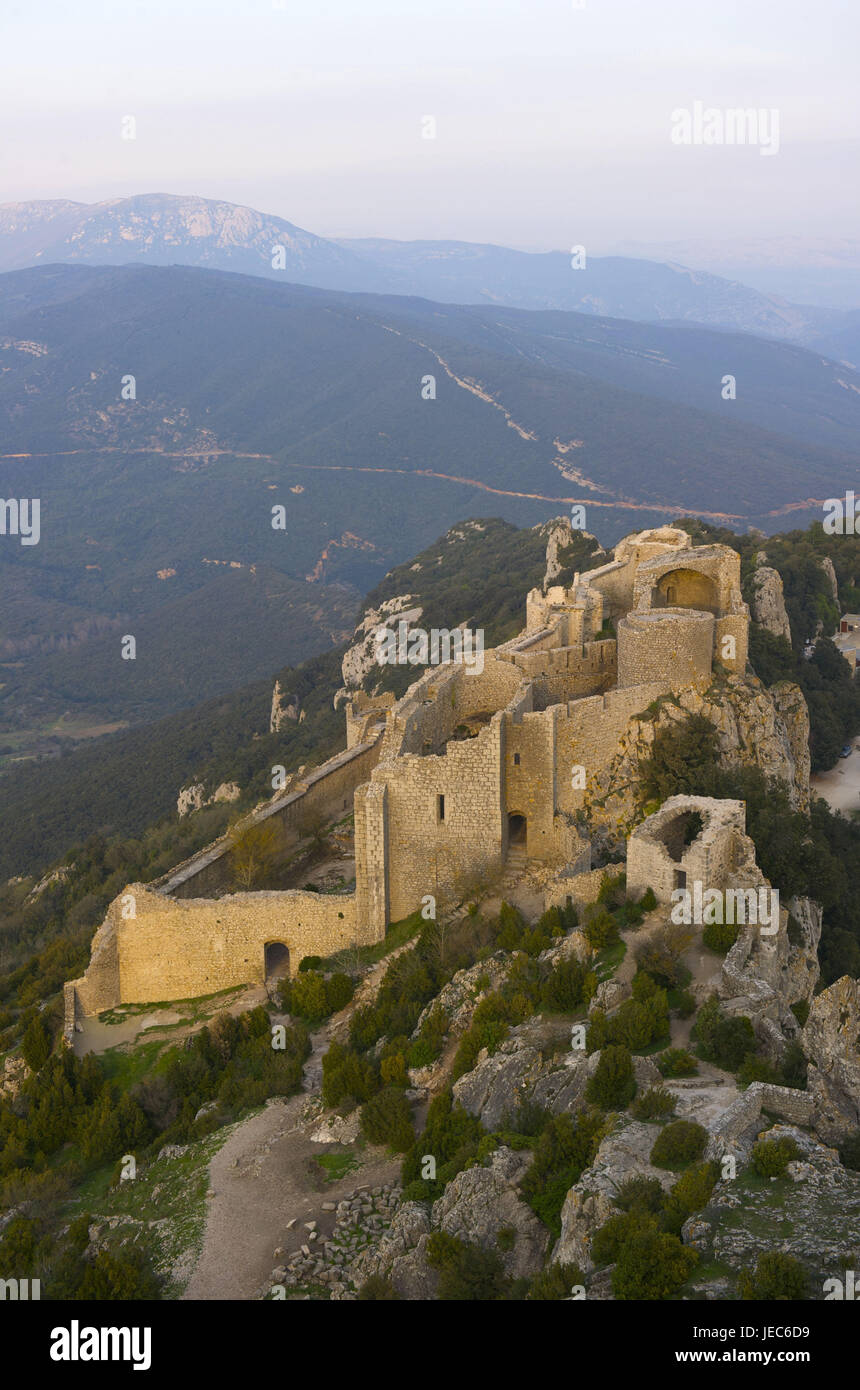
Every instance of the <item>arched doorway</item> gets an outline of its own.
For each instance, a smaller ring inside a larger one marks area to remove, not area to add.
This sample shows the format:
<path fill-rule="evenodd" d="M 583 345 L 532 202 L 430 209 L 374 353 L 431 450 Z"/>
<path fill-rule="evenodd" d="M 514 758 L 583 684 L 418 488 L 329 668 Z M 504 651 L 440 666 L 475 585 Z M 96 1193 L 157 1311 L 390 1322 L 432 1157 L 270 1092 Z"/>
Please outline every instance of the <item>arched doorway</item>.
<path fill-rule="evenodd" d="M 525 847 L 527 839 L 527 822 L 525 816 L 519 813 L 509 813 L 508 818 L 508 843 L 510 847 Z"/>
<path fill-rule="evenodd" d="M 265 943 L 264 952 L 264 968 L 266 981 L 276 980 L 289 975 L 290 971 L 290 955 L 288 947 L 280 942 Z"/>
<path fill-rule="evenodd" d="M 677 568 L 666 572 L 659 578 L 651 593 L 651 609 L 666 607 L 677 607 L 709 612 L 720 617 L 719 595 L 716 583 L 705 574 L 686 568 Z"/>

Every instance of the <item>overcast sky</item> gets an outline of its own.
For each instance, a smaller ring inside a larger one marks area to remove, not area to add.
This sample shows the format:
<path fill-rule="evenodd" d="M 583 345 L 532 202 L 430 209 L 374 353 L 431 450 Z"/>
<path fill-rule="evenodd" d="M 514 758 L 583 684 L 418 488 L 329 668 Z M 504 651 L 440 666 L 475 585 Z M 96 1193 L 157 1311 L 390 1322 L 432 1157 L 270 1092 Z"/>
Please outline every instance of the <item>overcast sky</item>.
<path fill-rule="evenodd" d="M 581 10 L 570 0 L 68 0 L 0 0 L 0 201 L 63 197 L 85 201 L 152 191 L 199 194 L 249 204 L 325 235 L 453 238 L 491 241 L 537 249 L 583 243 L 600 250 L 621 242 L 794 236 L 856 237 L 860 157 L 860 1 L 850 0 L 588 0 Z M 672 111 L 700 101 L 707 106 L 779 109 L 780 150 L 771 158 L 750 147 L 679 147 L 670 140 Z M 136 117 L 137 139 L 120 139 L 121 120 Z M 422 139 L 422 117 L 436 118 L 436 139 Z"/>

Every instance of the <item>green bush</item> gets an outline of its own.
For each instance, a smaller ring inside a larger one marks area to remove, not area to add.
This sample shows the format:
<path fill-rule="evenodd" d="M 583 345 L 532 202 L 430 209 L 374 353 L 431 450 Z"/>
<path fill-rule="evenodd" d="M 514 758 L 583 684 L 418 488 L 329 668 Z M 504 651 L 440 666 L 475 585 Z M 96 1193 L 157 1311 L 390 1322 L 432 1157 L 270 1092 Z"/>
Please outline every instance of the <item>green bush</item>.
<path fill-rule="evenodd" d="M 646 913 L 656 910 L 657 905 L 657 899 L 653 888 L 649 887 L 640 901 L 640 905 Z"/>
<path fill-rule="evenodd" d="M 850 1170 L 860 1172 L 860 1129 L 856 1129 L 839 1147 L 839 1156 L 843 1165 Z"/>
<path fill-rule="evenodd" d="M 641 1121 L 655 1121 L 659 1122 L 667 1119 L 674 1113 L 675 1105 L 675 1098 L 665 1087 L 653 1087 L 636 1097 L 632 1106 L 633 1117 Z"/>
<path fill-rule="evenodd" d="M 397 1301 L 399 1297 L 392 1283 L 381 1275 L 372 1275 L 362 1284 L 358 1291 L 357 1297 L 358 1301 Z"/>
<path fill-rule="evenodd" d="M 533 1278 L 527 1297 L 527 1301 L 556 1301 L 568 1299 L 574 1286 L 584 1286 L 585 1280 L 583 1273 L 575 1266 L 571 1264 L 555 1263 L 548 1266 Z"/>
<path fill-rule="evenodd" d="M 690 1166 L 673 1185 L 660 1218 L 661 1228 L 675 1235 L 680 1235 L 683 1224 L 691 1215 L 707 1206 L 720 1174 L 719 1164 L 712 1161 L 696 1163 Z"/>
<path fill-rule="evenodd" d="M 736 942 L 739 930 L 738 925 L 730 923 L 709 923 L 703 929 L 702 938 L 705 945 L 714 952 L 725 955 Z"/>
<path fill-rule="evenodd" d="M 29 1025 L 24 1034 L 21 1046 L 21 1052 L 28 1067 L 34 1072 L 40 1071 L 50 1056 L 52 1048 L 51 1036 L 38 1014 Z"/>
<path fill-rule="evenodd" d="M 679 1169 L 698 1160 L 703 1156 L 708 1137 L 707 1131 L 700 1125 L 692 1121 L 678 1120 L 667 1125 L 660 1133 L 651 1151 L 651 1161 L 655 1166 L 670 1169 Z"/>
<path fill-rule="evenodd" d="M 781 1252 L 773 1251 L 760 1255 L 754 1271 L 746 1271 L 739 1277 L 739 1294 L 743 1300 L 777 1301 L 798 1301 L 806 1298 L 808 1281 L 806 1273 L 801 1263 L 791 1255 Z"/>
<path fill-rule="evenodd" d="M 405 1200 L 436 1200 L 443 1192 L 446 1184 L 476 1158 L 481 1144 L 487 1137 L 479 1121 L 453 1100 L 453 1092 L 448 1087 L 432 1100 L 428 1109 L 424 1130 L 405 1157 L 402 1168 L 402 1178 Z M 429 1154 L 436 1162 L 436 1179 L 425 1179 L 421 1176 L 424 1159 Z"/>
<path fill-rule="evenodd" d="M 676 1048 L 668 1048 L 654 1060 L 663 1077 L 675 1077 L 692 1076 L 698 1074 L 698 1062 L 686 1049 Z"/>
<path fill-rule="evenodd" d="M 623 1211 L 639 1210 L 655 1214 L 661 1211 L 665 1202 L 665 1194 L 659 1179 L 637 1176 L 628 1179 L 618 1187 L 614 1199 L 615 1203 Z"/>
<path fill-rule="evenodd" d="M 752 1148 L 752 1166 L 757 1175 L 766 1179 L 785 1176 L 789 1163 L 799 1157 L 800 1150 L 792 1137 L 787 1135 L 775 1139 L 758 1141 Z"/>
<path fill-rule="evenodd" d="M 370 1143 L 387 1146 L 396 1152 L 405 1153 L 412 1149 L 415 1139 L 410 1106 L 402 1087 L 388 1086 L 370 1098 L 362 1107 L 360 1114 L 362 1132 Z"/>
<path fill-rule="evenodd" d="M 627 1210 L 611 1217 L 596 1231 L 592 1239 L 591 1254 L 595 1264 L 600 1265 L 615 1263 L 623 1247 L 639 1236 L 657 1230 L 654 1217 L 646 1206 L 634 1206 Z"/>
<path fill-rule="evenodd" d="M 636 1093 L 636 1084 L 631 1053 L 624 1045 L 610 1045 L 601 1051 L 595 1072 L 588 1081 L 586 1089 L 586 1099 L 604 1110 L 617 1110 L 626 1108 Z"/>
<path fill-rule="evenodd" d="M 491 1056 L 508 1034 L 510 1024 L 514 1017 L 514 1010 L 500 992 L 496 991 L 484 997 L 476 1007 L 470 1027 L 462 1038 L 454 1058 L 452 1070 L 452 1080 L 456 1080 L 474 1067 L 479 1053 L 485 1047 Z"/>
<path fill-rule="evenodd" d="M 567 1113 L 550 1117 L 536 1142 L 534 1161 L 521 1182 L 521 1194 L 546 1226 L 558 1237 L 561 1231 L 560 1212 L 567 1193 L 593 1159 L 606 1128 L 605 1118 L 598 1109 L 585 1109 L 578 1114 L 575 1122 Z"/>
<path fill-rule="evenodd" d="M 343 1101 L 351 1101 L 353 1105 L 369 1100 L 381 1086 L 377 1066 L 369 1059 L 341 1043 L 333 1041 L 322 1060 L 322 1094 L 325 1105 L 329 1107 L 339 1106 Z"/>
<path fill-rule="evenodd" d="M 643 1300 L 650 1301 L 671 1299 L 686 1281 L 699 1258 L 695 1249 L 683 1246 L 676 1236 L 665 1232 L 649 1231 L 635 1236 L 619 1250 L 612 1276 L 612 1289 L 618 1300 Z"/>
<path fill-rule="evenodd" d="M 426 1257 L 428 1262 L 439 1274 L 437 1298 L 443 1301 L 497 1301 L 506 1298 L 509 1286 L 501 1259 L 495 1252 L 487 1251 L 440 1231 L 435 1231 L 428 1238 Z"/>
<path fill-rule="evenodd" d="M 802 999 L 791 1004 L 791 1010 L 801 1027 L 805 1026 L 809 1016 L 810 1008 L 809 1001 Z"/>

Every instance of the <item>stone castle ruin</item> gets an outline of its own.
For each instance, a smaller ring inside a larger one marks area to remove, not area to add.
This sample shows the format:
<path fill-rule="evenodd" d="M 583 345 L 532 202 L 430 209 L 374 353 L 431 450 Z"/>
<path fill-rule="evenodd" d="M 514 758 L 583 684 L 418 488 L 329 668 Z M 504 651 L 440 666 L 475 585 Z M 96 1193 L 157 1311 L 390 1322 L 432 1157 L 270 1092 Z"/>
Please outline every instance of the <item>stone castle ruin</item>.
<path fill-rule="evenodd" d="M 66 985 L 66 1034 L 79 1018 L 117 1005 L 187 998 L 262 980 L 276 967 L 295 972 L 303 956 L 381 941 L 389 923 L 407 917 L 431 895 L 440 906 L 459 901 L 470 885 L 531 864 L 541 868 L 548 902 L 558 901 L 591 871 L 591 847 L 584 829 L 587 790 L 612 761 L 630 721 L 667 694 L 707 689 L 717 673 L 745 676 L 749 614 L 741 595 L 739 554 L 725 545 L 694 546 L 687 532 L 668 526 L 627 536 L 606 563 L 563 585 L 533 590 L 526 598 L 526 626 L 518 637 L 484 654 L 483 670 L 454 662 L 428 669 L 398 701 L 354 691 L 346 701 L 346 750 L 253 814 L 252 821 L 274 817 L 289 829 L 313 814 L 355 817 L 355 890 L 347 894 L 300 891 L 225 893 L 231 842 L 225 837 L 153 885 L 132 884 L 113 902 L 95 937 L 86 975 Z M 709 824 L 695 850 L 710 881 L 725 875 L 744 837 L 740 803 L 716 803 L 729 808 Z M 677 867 L 667 841 L 668 869 L 653 846 L 635 834 L 630 841 L 629 875 L 660 892 Z"/>

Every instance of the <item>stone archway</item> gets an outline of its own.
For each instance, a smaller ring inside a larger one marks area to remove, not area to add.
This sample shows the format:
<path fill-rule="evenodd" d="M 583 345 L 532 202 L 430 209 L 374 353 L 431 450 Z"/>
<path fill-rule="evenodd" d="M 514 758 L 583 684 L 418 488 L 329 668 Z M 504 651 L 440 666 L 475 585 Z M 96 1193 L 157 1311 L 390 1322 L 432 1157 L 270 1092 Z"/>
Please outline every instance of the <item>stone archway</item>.
<path fill-rule="evenodd" d="M 282 942 L 274 941 L 265 943 L 264 950 L 264 977 L 267 982 L 290 976 L 290 955 L 289 948 Z"/>
<path fill-rule="evenodd" d="M 664 572 L 651 590 L 651 609 L 667 607 L 686 608 L 712 613 L 715 617 L 721 615 L 718 586 L 713 579 L 697 570 L 684 567 L 677 567 Z"/>
<path fill-rule="evenodd" d="M 520 847 L 525 848 L 527 841 L 527 821 L 525 816 L 520 813 L 513 812 L 508 814 L 508 847 Z"/>

